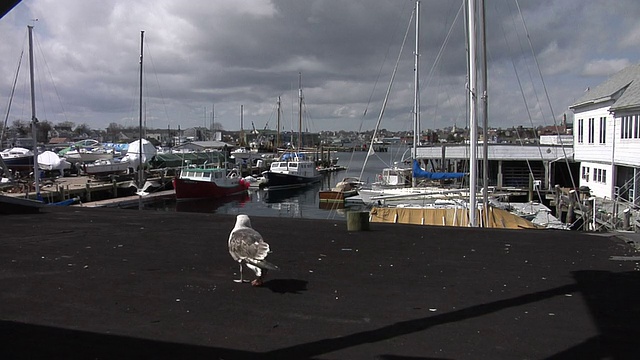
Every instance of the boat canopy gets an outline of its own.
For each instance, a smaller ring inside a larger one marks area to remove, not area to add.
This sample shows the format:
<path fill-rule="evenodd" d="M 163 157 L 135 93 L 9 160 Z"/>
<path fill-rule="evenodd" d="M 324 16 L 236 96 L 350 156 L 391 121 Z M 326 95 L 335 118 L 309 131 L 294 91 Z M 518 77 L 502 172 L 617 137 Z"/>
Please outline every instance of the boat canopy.
<path fill-rule="evenodd" d="M 417 160 L 413 159 L 413 177 L 418 178 L 425 178 L 433 180 L 458 179 L 459 179 L 465 176 L 465 173 L 450 172 L 429 172 L 422 169 L 419 164 Z"/>

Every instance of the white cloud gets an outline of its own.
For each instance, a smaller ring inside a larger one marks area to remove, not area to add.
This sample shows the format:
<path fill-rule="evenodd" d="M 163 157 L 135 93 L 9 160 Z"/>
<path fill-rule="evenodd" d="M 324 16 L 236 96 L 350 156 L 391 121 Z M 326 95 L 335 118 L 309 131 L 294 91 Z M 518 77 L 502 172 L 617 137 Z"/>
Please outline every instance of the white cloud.
<path fill-rule="evenodd" d="M 626 59 L 597 59 L 584 64 L 583 73 L 586 76 L 608 76 L 623 69 L 624 68 L 629 66 L 633 63 Z"/>
<path fill-rule="evenodd" d="M 247 121 L 275 126 L 271 109 L 280 95 L 287 119 L 295 118 L 298 72 L 302 71 L 305 100 L 317 130 L 371 128 L 375 123 L 415 0 L 355 0 L 349 1 L 299 0 L 134 0 L 24 0 L 0 21 L 0 53 L 0 109 L 4 114 L 20 52 L 26 49 L 26 27 L 35 18 L 38 87 L 38 106 L 48 106 L 39 118 L 57 121 L 68 120 L 104 129 L 110 122 L 136 123 L 140 31 L 145 30 L 145 96 L 149 125 L 162 128 L 200 126 L 203 122 L 203 109 L 215 105 L 216 119 L 227 129 L 238 129 L 240 104 L 245 105 Z M 640 26 L 621 15 L 640 13 L 640 2 L 633 0 L 606 0 L 585 2 L 581 0 L 522 0 L 518 2 L 529 28 L 525 36 L 514 0 L 495 0 L 487 5 L 488 30 L 490 111 L 493 126 L 514 126 L 514 117 L 525 112 L 513 66 L 514 62 L 528 95 L 543 91 L 527 45 L 531 39 L 555 109 L 564 109 L 588 86 L 597 86 L 597 76 L 607 75 L 640 59 Z M 421 95 L 423 127 L 464 125 L 466 59 L 463 20 L 453 21 L 462 1 L 438 0 L 423 3 L 421 18 Z M 385 128 L 409 129 L 413 99 L 413 34 L 410 30 L 383 120 Z M 17 91 L 9 122 L 23 115 L 17 104 L 28 104 L 28 94 Z M 433 63 L 450 27 L 453 33 L 438 64 Z M 24 90 L 26 65 L 24 61 L 19 86 Z M 433 77 L 427 85 L 426 77 L 433 66 Z"/>

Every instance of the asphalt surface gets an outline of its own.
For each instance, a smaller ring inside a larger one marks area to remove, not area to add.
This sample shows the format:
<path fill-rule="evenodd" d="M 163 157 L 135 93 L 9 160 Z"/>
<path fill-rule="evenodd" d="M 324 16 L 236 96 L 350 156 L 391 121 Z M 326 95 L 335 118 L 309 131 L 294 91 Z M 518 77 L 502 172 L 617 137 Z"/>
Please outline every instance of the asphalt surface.
<path fill-rule="evenodd" d="M 268 260 L 282 269 L 269 274 L 262 288 L 233 282 L 238 269 L 227 251 L 227 237 L 235 222 L 235 216 L 129 210 L 44 207 L 39 214 L 0 215 L 0 358 L 201 359 L 640 359 L 639 335 L 640 307 L 640 267 L 635 248 L 619 236 L 547 230 L 488 230 L 371 223 L 370 231 L 348 232 L 344 221 L 251 217 L 252 224 L 272 246 Z"/>

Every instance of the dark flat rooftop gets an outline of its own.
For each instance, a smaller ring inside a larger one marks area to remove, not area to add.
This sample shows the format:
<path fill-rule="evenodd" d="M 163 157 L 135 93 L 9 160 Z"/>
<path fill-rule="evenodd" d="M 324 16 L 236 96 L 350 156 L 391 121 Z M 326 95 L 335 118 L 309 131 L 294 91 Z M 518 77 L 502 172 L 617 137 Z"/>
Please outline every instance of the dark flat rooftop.
<path fill-rule="evenodd" d="M 268 260 L 282 267 L 280 272 L 271 272 L 263 288 L 233 282 L 237 268 L 227 251 L 227 239 L 236 217 L 207 214 L 68 207 L 44 207 L 39 214 L 0 216 L 1 231 L 0 246 L 0 358 L 87 358 L 328 359 L 639 359 L 640 355 L 639 335 L 640 307 L 640 270 L 634 248 L 617 236 L 546 230 L 494 230 L 371 224 L 371 231 L 347 232 L 345 221 L 252 217 L 253 225 L 271 245 L 273 251 Z"/>

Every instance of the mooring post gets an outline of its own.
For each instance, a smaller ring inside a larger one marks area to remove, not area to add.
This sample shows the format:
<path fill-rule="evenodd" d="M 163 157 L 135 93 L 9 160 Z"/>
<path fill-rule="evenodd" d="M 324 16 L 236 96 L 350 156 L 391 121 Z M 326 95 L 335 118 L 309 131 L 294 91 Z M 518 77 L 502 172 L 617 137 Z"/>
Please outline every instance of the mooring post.
<path fill-rule="evenodd" d="M 567 210 L 567 214 L 566 218 L 565 223 L 571 225 L 573 222 L 574 216 L 574 212 L 576 200 L 576 193 L 573 189 L 569 191 L 569 202 Z"/>
<path fill-rule="evenodd" d="M 555 216 L 559 219 L 561 219 L 562 212 L 561 195 L 561 191 L 560 186 L 556 184 L 554 187 L 555 204 L 556 210 Z"/>
<path fill-rule="evenodd" d="M 627 208 L 624 210 L 623 211 L 623 230 L 630 230 L 630 223 L 631 213 L 631 209 Z"/>
<path fill-rule="evenodd" d="M 112 184 L 113 188 L 112 193 L 113 191 L 113 197 L 116 198 L 118 197 L 117 192 L 117 180 L 114 178 L 112 178 Z"/>
<path fill-rule="evenodd" d="M 348 211 L 347 214 L 347 231 L 365 231 L 369 230 L 369 212 L 365 211 Z"/>

